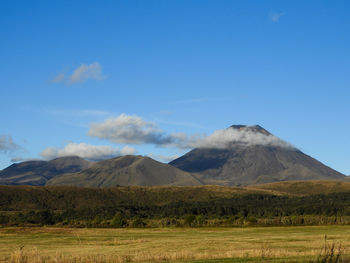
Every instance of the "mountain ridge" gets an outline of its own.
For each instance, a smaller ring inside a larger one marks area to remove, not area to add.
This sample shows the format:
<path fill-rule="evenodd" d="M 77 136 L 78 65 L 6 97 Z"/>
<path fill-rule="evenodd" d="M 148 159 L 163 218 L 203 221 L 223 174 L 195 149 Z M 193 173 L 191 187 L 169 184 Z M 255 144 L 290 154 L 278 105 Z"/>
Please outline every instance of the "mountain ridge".
<path fill-rule="evenodd" d="M 90 162 L 77 156 L 64 156 L 66 157 L 61 157 L 48 161 L 39 160 L 27 161 L 19 163 L 15 163 L 4 169 L 0 171 L 0 184 L 5 185 L 36 185 L 40 186 L 45 185 L 48 180 L 57 175 L 69 172 L 76 172 L 88 168 L 91 164 Z"/>
<path fill-rule="evenodd" d="M 59 185 L 90 186 L 105 187 L 121 185 L 124 186 L 135 185 L 146 186 L 169 185 L 177 186 L 178 185 L 202 185 L 201 181 L 189 173 L 183 171 L 167 164 L 161 163 L 156 161 L 151 158 L 143 156 L 126 155 L 102 161 L 96 163 L 89 168 L 77 173 L 67 174 L 63 174 L 55 177 L 48 181 L 46 185 Z"/>

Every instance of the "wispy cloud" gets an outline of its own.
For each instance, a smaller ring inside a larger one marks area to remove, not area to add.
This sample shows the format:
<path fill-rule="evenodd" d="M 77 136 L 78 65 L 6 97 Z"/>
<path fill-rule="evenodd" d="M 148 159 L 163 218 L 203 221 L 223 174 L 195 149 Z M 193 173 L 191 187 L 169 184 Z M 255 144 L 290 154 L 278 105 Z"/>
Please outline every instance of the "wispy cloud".
<path fill-rule="evenodd" d="M 281 17 L 285 15 L 285 13 L 283 12 L 272 12 L 269 14 L 269 18 L 272 22 L 277 23 L 278 23 Z"/>
<path fill-rule="evenodd" d="M 80 65 L 73 73 L 70 77 L 69 80 L 70 83 L 80 83 L 86 81 L 90 79 L 98 80 L 102 80 L 105 78 L 102 74 L 102 69 L 101 65 L 97 62 L 88 65 L 84 64 Z"/>
<path fill-rule="evenodd" d="M 56 83 L 62 83 L 71 85 L 72 84 L 82 83 L 87 81 L 90 80 L 103 80 L 106 78 L 102 73 L 102 67 L 100 63 L 96 62 L 89 64 L 82 64 L 77 68 L 70 74 L 66 75 L 65 73 L 60 73 L 51 80 L 51 82 Z"/>
<path fill-rule="evenodd" d="M 27 157 L 29 158 L 25 157 L 17 156 L 12 158 L 11 157 L 11 162 L 18 162 L 33 161 L 37 161 L 42 159 L 36 158 L 31 158 Z"/>
<path fill-rule="evenodd" d="M 83 109 L 51 108 L 44 108 L 38 110 L 42 113 L 51 117 L 55 120 L 66 125 L 74 127 L 88 128 L 88 124 L 94 121 L 98 121 L 103 120 L 114 115 L 110 112 L 96 109 Z"/>
<path fill-rule="evenodd" d="M 7 153 L 20 149 L 21 149 L 21 146 L 20 146 L 14 142 L 11 136 L 7 135 L 0 135 L 0 152 Z"/>
<path fill-rule="evenodd" d="M 65 75 L 64 73 L 60 73 L 54 77 L 51 81 L 51 82 L 56 83 L 60 83 L 65 81 Z"/>
<path fill-rule="evenodd" d="M 17 159 L 21 159 L 23 158 L 18 156 L 24 154 L 27 152 L 24 147 L 15 143 L 12 137 L 8 135 L 0 135 L 0 154 L 2 154 L 6 156 L 11 158 L 11 162 L 16 162 Z M 14 156 L 16 155 L 17 157 Z"/>
<path fill-rule="evenodd" d="M 62 148 L 49 147 L 42 151 L 40 154 L 43 158 L 48 160 L 53 159 L 58 157 L 71 156 L 78 156 L 82 158 L 94 161 L 97 161 L 114 157 L 124 155 L 133 154 L 137 152 L 133 147 L 126 146 L 121 149 L 103 145 L 103 146 L 97 145 L 99 146 L 82 143 L 69 143 Z"/>

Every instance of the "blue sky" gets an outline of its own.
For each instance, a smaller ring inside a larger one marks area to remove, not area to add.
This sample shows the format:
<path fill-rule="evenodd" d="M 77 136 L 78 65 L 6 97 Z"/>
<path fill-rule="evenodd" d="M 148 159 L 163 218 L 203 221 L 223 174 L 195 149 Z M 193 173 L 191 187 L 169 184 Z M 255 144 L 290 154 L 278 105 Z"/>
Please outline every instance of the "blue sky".
<path fill-rule="evenodd" d="M 350 1 L 150 1 L 3 1 L 0 11 L 0 95 L 0 169 L 10 165 L 11 161 L 47 157 L 43 152 L 49 148 L 53 155 L 68 145 L 80 145 L 76 149 L 112 153 L 129 153 L 132 148 L 136 154 L 147 154 L 162 160 L 183 154 L 188 150 L 175 146 L 165 146 L 148 139 L 131 142 L 91 133 L 92 123 L 99 124 L 123 116 L 154 131 L 159 135 L 184 133 L 189 136 L 206 135 L 234 124 L 258 124 L 312 156 L 342 173 L 350 175 L 350 112 L 349 108 L 350 88 Z M 88 148 L 88 146 L 106 146 L 107 148 Z"/>

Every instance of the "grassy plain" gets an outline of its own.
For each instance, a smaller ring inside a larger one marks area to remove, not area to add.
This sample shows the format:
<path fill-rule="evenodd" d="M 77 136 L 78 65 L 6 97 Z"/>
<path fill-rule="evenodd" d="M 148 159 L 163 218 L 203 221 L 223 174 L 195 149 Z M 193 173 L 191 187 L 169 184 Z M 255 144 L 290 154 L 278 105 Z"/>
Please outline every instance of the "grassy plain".
<path fill-rule="evenodd" d="M 0 262 L 32 262 L 37 263 L 48 262 L 164 262 L 251 262 L 309 262 L 316 259 L 325 243 L 325 235 L 327 235 L 327 242 L 341 244 L 347 253 L 346 248 L 350 247 L 350 226 L 305 226 L 301 227 L 257 227 L 235 228 L 191 228 L 119 229 L 91 229 L 40 227 L 27 227 L 0 228 Z"/>

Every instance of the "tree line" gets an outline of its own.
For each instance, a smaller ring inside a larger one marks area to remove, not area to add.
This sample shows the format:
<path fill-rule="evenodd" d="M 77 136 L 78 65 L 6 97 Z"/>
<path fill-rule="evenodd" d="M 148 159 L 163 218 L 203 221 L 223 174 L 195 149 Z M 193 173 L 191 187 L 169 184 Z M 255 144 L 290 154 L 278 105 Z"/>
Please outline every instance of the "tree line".
<path fill-rule="evenodd" d="M 350 192 L 343 192 L 302 196 L 278 195 L 267 193 L 255 193 L 233 194 L 229 196 L 216 195 L 198 196 L 196 191 L 184 194 L 182 190 L 177 193 L 172 193 L 173 198 L 167 198 L 167 191 L 158 191 L 151 193 L 144 190 L 140 191 L 133 188 L 120 190 L 114 189 L 96 190 L 98 189 L 58 188 L 18 188 L 16 192 L 10 188 L 0 192 L 0 225 L 49 225 L 87 227 L 130 227 L 189 226 L 193 227 L 208 226 L 278 225 L 350 224 Z"/>

